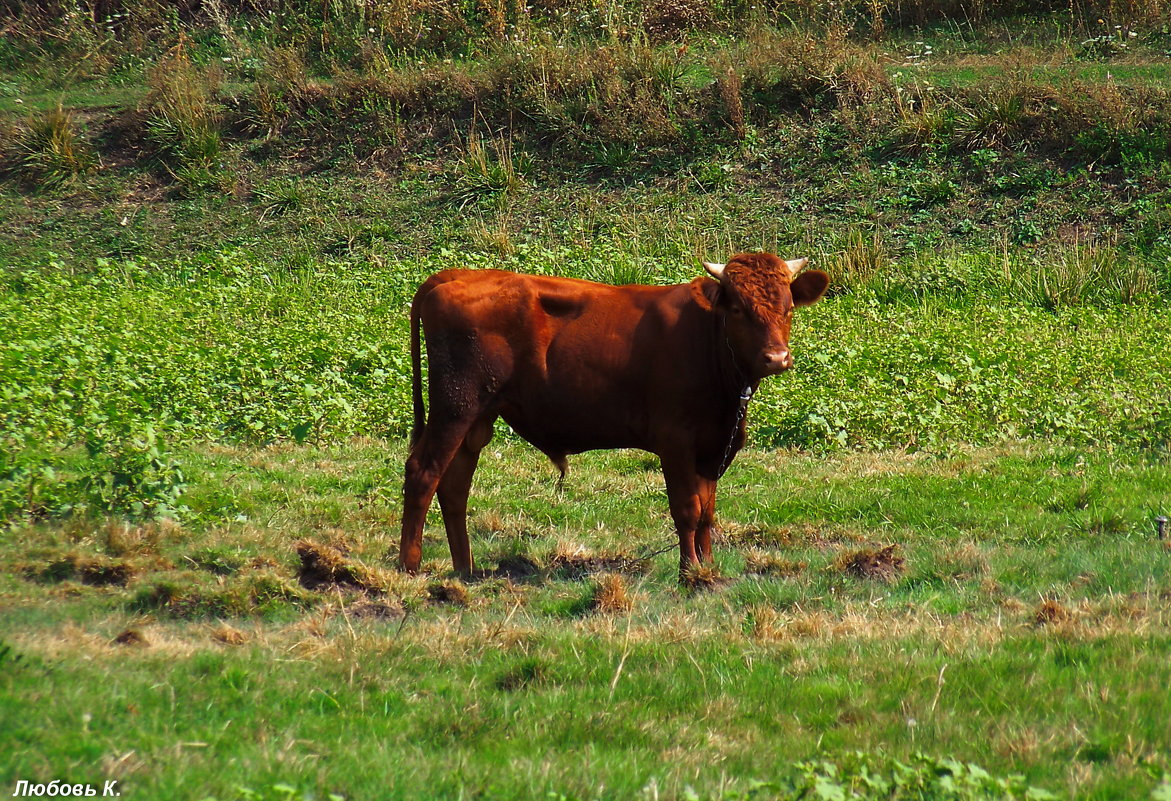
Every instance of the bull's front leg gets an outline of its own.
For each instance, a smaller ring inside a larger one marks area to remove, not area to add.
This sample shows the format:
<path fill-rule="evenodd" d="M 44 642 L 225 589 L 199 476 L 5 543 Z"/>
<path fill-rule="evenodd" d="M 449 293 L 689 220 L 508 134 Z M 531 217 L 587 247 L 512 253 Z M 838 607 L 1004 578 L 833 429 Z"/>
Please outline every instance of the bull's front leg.
<path fill-rule="evenodd" d="M 696 554 L 702 563 L 712 563 L 712 536 L 715 529 L 715 522 L 714 518 L 716 493 L 716 481 L 697 476 L 700 510 L 695 539 Z"/>
<path fill-rule="evenodd" d="M 703 519 L 704 506 L 701 488 L 704 481 L 695 470 L 694 460 L 678 456 L 674 457 L 663 456 L 661 460 L 670 510 L 680 542 L 680 570 L 681 580 L 688 571 L 698 567 L 705 546 L 710 556 L 710 516 L 707 521 L 709 525 L 700 535 L 699 547 L 697 551 L 697 532 Z"/>

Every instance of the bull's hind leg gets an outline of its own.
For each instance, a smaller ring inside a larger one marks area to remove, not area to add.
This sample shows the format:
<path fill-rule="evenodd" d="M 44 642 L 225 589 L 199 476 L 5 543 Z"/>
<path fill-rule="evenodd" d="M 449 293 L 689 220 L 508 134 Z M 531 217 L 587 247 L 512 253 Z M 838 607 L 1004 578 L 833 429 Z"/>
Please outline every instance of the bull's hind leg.
<path fill-rule="evenodd" d="M 403 491 L 404 500 L 399 560 L 400 568 L 409 573 L 417 573 L 421 560 L 423 530 L 427 512 L 438 487 L 455 455 L 461 447 L 466 435 L 475 422 L 475 417 L 437 420 L 434 414 L 420 437 L 413 447 L 406 463 Z"/>
<path fill-rule="evenodd" d="M 492 438 L 494 417 L 488 416 L 479 419 L 469 428 L 438 485 L 438 496 L 452 558 L 454 571 L 470 577 L 473 570 L 473 562 L 467 530 L 467 503 L 473 476 L 481 451 Z"/>

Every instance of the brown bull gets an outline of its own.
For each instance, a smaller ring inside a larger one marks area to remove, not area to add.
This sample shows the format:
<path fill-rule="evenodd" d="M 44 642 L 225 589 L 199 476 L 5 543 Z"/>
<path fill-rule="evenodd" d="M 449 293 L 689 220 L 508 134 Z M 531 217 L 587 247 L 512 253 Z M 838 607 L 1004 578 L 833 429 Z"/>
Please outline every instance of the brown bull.
<path fill-rule="evenodd" d="M 573 279 L 523 275 L 494 270 L 446 270 L 431 277 L 417 290 L 410 312 L 415 427 L 405 473 L 400 566 L 413 574 L 420 567 L 423 524 L 433 496 L 438 495 L 455 570 L 469 575 L 474 567 L 466 527 L 467 498 L 481 449 L 490 441 L 498 417 L 551 458 L 564 474 L 566 455 L 595 449 L 638 448 L 659 455 L 684 568 L 710 559 L 716 483 L 745 439 L 745 408 L 761 379 L 792 366 L 788 343 L 793 307 L 814 304 L 825 292 L 829 278 L 818 270 L 793 276 L 806 260 L 784 261 L 766 252 L 736 255 L 726 265 L 704 264 L 710 275 L 678 286 L 610 286 Z M 425 335 L 430 368 L 428 421 L 424 419 L 420 364 L 420 322 Z"/>

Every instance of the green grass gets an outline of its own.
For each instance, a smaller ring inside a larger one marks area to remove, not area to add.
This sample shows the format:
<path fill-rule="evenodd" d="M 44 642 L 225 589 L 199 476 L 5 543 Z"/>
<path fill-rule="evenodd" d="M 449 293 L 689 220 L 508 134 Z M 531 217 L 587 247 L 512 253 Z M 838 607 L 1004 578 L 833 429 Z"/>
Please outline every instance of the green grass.
<path fill-rule="evenodd" d="M 71 275 L 65 262 L 7 273 L 0 302 L 0 373 L 7 383 L 0 432 L 10 451 L 34 459 L 83 442 L 116 458 L 117 443 L 135 439 L 151 424 L 162 445 L 192 441 L 333 441 L 352 436 L 403 435 L 410 425 L 406 308 L 415 287 L 425 276 L 454 263 L 614 281 L 682 283 L 699 273 L 686 256 L 661 261 L 623 252 L 603 241 L 587 249 L 525 249 L 506 259 L 471 252 L 389 263 L 331 262 L 280 272 L 241 251 L 163 264 L 101 260 L 90 272 Z M 1105 283 L 1066 298 L 1053 311 L 1030 304 L 1003 271 L 1029 273 L 1029 263 L 1002 263 L 984 256 L 955 257 L 875 277 L 800 314 L 793 339 L 800 369 L 765 384 L 749 415 L 755 443 L 810 448 L 924 448 L 941 452 L 956 444 L 1034 438 L 1088 445 L 1166 449 L 1168 442 L 1168 336 L 1157 297 L 1111 302 Z"/>
<path fill-rule="evenodd" d="M 183 449 L 193 521 L 183 525 L 45 524 L 4 535 L 1 639 L 12 648 L 3 677 L 5 763 L 0 782 L 121 778 L 125 790 L 141 797 L 234 798 L 237 786 L 261 789 L 280 783 L 348 798 L 501 797 L 634 798 L 653 784 L 663 797 L 731 798 L 751 783 L 793 781 L 795 762 L 820 756 L 840 762 L 856 749 L 908 761 L 917 752 L 969 761 L 1071 798 L 1144 798 L 1166 759 L 1168 617 L 1165 608 L 1171 553 L 1153 538 L 1152 522 L 1171 476 L 1166 460 L 1038 446 L 966 451 L 951 457 L 852 453 L 823 459 L 786 451 L 748 451 L 722 481 L 717 563 L 727 583 L 714 592 L 685 593 L 675 582 L 676 559 L 658 470 L 639 453 L 578 456 L 560 493 L 551 468 L 531 448 L 503 440 L 488 447 L 471 503 L 473 548 L 483 568 L 520 553 L 547 570 L 527 579 L 488 578 L 469 584 L 467 607 L 428 602 L 428 588 L 450 565 L 437 517 L 427 529 L 425 576 L 413 580 L 388 571 L 381 594 L 325 589 L 221 618 L 191 606 L 142 612 L 134 600 L 161 582 L 183 583 L 204 598 L 247 585 L 260 572 L 296 586 L 295 540 L 308 537 L 341 545 L 353 561 L 384 571 L 393 557 L 401 444 L 372 441 L 327 448 Z M 574 579 L 552 567 L 557 557 L 654 553 L 645 571 L 626 575 L 630 613 L 592 614 L 585 603 L 598 573 Z M 30 568 L 64 552 L 129 561 L 137 570 L 124 586 L 28 578 Z M 842 573 L 841 557 L 871 543 L 898 544 L 906 566 L 885 581 Z M 772 579 L 742 572 L 745 555 L 762 551 L 804 563 L 793 575 Z M 1038 624 L 1042 598 L 1055 600 L 1063 614 Z M 127 628 L 140 632 L 147 645 L 111 644 Z"/>

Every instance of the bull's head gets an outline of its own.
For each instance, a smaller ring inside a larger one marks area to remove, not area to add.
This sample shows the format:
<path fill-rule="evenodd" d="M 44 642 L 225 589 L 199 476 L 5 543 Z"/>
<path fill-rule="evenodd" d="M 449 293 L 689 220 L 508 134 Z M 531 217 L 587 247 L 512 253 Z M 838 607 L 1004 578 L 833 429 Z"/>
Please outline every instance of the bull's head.
<path fill-rule="evenodd" d="M 789 343 L 793 307 L 812 305 L 822 297 L 830 281 L 824 272 L 814 270 L 798 273 L 808 261 L 804 258 L 786 261 L 767 253 L 737 254 L 725 264 L 702 263 L 708 273 L 719 282 L 718 288 L 702 278 L 693 282 L 696 299 L 702 306 L 722 315 L 728 344 L 741 368 L 752 381 L 789 369 L 793 363 Z"/>

